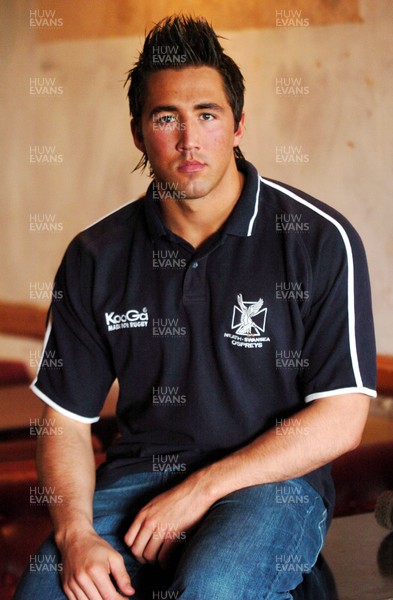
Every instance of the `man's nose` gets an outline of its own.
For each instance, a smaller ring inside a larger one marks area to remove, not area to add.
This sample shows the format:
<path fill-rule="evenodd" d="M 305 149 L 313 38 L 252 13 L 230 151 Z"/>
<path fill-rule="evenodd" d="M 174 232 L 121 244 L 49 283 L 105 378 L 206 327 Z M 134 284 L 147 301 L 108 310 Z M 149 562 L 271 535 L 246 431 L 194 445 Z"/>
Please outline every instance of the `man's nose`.
<path fill-rule="evenodd" d="M 179 138 L 177 148 L 180 151 L 189 151 L 200 147 L 199 136 L 199 131 L 197 122 L 193 119 L 187 119 L 179 122 Z"/>

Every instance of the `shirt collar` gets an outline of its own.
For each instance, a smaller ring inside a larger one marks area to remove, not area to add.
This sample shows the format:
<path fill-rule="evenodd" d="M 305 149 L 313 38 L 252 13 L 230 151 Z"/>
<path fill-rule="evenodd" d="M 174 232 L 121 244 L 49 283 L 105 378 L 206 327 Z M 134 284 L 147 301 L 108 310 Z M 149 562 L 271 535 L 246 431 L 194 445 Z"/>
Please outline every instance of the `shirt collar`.
<path fill-rule="evenodd" d="M 157 199 L 154 192 L 155 188 L 155 184 L 153 180 L 147 189 L 145 198 L 144 199 L 144 208 L 149 232 L 152 239 L 156 239 L 161 236 L 165 235 L 168 236 L 171 232 L 164 225 L 160 212 Z"/>
<path fill-rule="evenodd" d="M 252 235 L 254 228 L 254 223 L 257 217 L 258 209 L 260 185 L 260 179 L 257 171 L 253 165 L 247 161 L 238 159 L 237 164 L 238 169 L 245 175 L 245 179 L 242 192 L 232 212 L 222 228 L 222 232 L 225 234 L 247 237 Z M 154 180 L 148 187 L 144 201 L 145 213 L 150 236 L 154 239 L 164 235 L 173 239 L 174 235 L 163 223 L 159 208 L 157 199 L 154 198 Z"/>
<path fill-rule="evenodd" d="M 257 171 L 251 163 L 245 160 L 237 160 L 237 168 L 245 175 L 245 179 L 243 189 L 238 201 L 229 217 L 223 227 L 223 232 L 227 234 L 235 235 L 243 237 L 251 236 L 254 229 L 254 225 L 258 212 L 260 184 L 260 179 Z"/>

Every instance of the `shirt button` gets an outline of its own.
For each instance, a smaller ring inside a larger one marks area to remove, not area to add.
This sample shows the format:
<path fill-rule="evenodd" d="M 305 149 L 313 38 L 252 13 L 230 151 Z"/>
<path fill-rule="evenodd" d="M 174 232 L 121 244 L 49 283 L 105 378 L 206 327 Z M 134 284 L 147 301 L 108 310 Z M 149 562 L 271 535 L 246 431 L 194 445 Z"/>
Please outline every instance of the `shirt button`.
<path fill-rule="evenodd" d="M 192 268 L 194 269 L 198 268 L 199 265 L 198 262 L 193 262 L 192 264 Z"/>

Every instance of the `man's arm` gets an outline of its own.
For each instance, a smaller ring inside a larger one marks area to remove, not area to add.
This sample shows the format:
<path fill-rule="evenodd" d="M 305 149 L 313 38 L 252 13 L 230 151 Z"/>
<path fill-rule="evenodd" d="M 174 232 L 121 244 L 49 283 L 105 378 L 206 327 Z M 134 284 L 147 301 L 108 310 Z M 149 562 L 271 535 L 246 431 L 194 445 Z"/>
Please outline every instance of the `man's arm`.
<path fill-rule="evenodd" d="M 298 432 L 292 432 L 290 424 L 282 425 L 282 435 L 278 435 L 275 429 L 269 430 L 241 449 L 193 474 L 175 488 L 156 497 L 139 512 L 125 536 L 125 541 L 140 562 L 166 562 L 171 549 L 171 536 L 163 540 L 164 535 L 154 536 L 154 530 L 173 532 L 174 524 L 179 531 L 188 531 L 198 522 L 214 502 L 233 491 L 254 485 L 272 483 L 303 476 L 355 448 L 360 442 L 369 409 L 369 397 L 363 394 L 344 394 L 316 400 L 295 415 Z"/>
<path fill-rule="evenodd" d="M 62 433 L 56 436 L 46 435 L 39 438 L 38 443 L 37 462 L 39 477 L 43 486 L 54 487 L 57 495 L 63 497 L 63 503 L 50 503 L 50 511 L 54 526 L 55 539 L 62 556 L 63 566 L 62 576 L 64 591 L 69 600 L 100 600 L 104 598 L 110 600 L 117 600 L 124 597 L 117 593 L 110 579 L 110 573 L 114 578 L 120 590 L 128 596 L 134 593 L 122 556 L 94 531 L 92 523 L 92 504 L 95 482 L 95 465 L 92 447 L 90 426 L 65 416 L 49 407 L 45 407 L 44 419 L 54 419 L 57 427 Z"/>

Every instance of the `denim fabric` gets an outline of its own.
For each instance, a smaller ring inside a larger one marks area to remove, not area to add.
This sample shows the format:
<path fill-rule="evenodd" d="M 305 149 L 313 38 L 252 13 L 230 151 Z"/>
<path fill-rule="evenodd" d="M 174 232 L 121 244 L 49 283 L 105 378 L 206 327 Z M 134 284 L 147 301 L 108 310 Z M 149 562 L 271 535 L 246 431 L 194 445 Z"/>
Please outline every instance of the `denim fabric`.
<path fill-rule="evenodd" d="M 138 564 L 123 541 L 123 536 L 140 508 L 152 498 L 180 481 L 185 476 L 171 473 L 140 473 L 123 477 L 105 490 L 96 491 L 94 499 L 94 526 L 97 532 L 122 554 L 137 593 L 132 597 L 136 600 L 165 600 L 169 599 L 194 600 L 273 600 L 331 598 L 326 587 L 326 578 L 321 572 L 320 563 L 314 568 L 326 534 L 326 509 L 320 496 L 307 482 L 300 478 L 280 483 L 253 486 L 236 491 L 222 498 L 211 507 L 194 531 L 176 546 L 177 557 L 173 568 L 163 572 L 159 567 Z M 46 540 L 30 563 L 19 585 L 14 600 L 31 600 L 35 598 L 47 598 L 51 600 L 64 600 L 66 597 L 61 588 L 61 558 L 52 537 Z M 312 591 L 312 595 L 307 595 L 307 585 Z M 305 582 L 301 584 L 304 574 Z"/>

